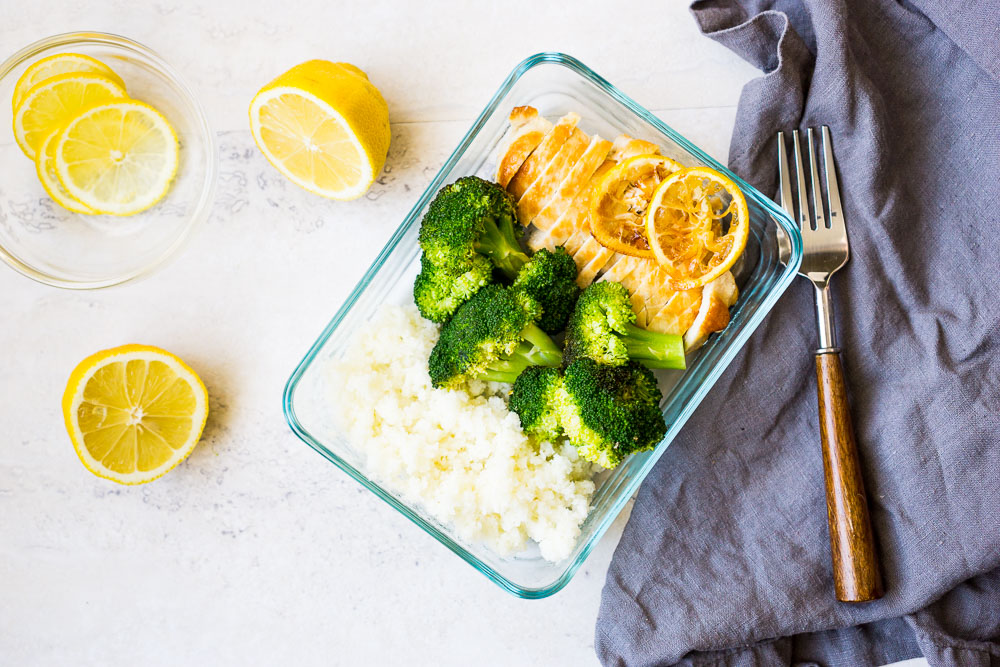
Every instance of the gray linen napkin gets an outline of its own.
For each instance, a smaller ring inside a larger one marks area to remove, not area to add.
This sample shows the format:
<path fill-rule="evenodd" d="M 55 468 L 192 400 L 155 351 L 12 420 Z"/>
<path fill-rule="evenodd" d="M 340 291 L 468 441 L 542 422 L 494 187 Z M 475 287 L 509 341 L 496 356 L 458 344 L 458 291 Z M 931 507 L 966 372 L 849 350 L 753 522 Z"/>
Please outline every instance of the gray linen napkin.
<path fill-rule="evenodd" d="M 812 349 L 816 344 L 811 288 L 805 281 L 795 282 L 654 469 L 641 491 L 607 577 L 596 633 L 596 650 L 604 664 L 869 665 L 925 654 L 932 665 L 1000 665 L 1000 335 L 1000 7 L 995 3 L 949 0 L 707 0 L 691 8 L 702 30 L 765 72 L 744 88 L 730 151 L 731 168 L 767 193 L 777 192 L 775 132 L 829 123 L 833 133 L 852 251 L 852 261 L 834 278 L 836 315 L 887 593 L 882 600 L 859 606 L 834 600 L 819 444 Z"/>

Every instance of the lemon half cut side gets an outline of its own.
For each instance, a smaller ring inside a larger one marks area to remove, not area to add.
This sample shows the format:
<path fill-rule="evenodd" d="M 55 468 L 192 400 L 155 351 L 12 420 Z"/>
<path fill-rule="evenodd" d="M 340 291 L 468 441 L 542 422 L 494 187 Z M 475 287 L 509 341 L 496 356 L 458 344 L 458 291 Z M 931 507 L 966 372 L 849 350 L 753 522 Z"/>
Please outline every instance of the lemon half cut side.
<path fill-rule="evenodd" d="M 350 64 L 313 60 L 301 64 L 281 75 L 259 91 L 252 101 L 249 110 L 250 127 L 257 146 L 273 166 L 293 182 L 309 191 L 331 199 L 348 200 L 360 197 L 368 190 L 384 165 L 390 141 L 390 133 L 387 103 L 362 71 Z"/>
<path fill-rule="evenodd" d="M 172 469 L 188 456 L 199 440 L 208 414 L 208 396 L 204 385 L 191 368 L 176 356 L 159 348 L 143 345 L 126 345 L 96 353 L 86 358 L 72 372 L 63 397 L 62 406 L 66 427 L 77 454 L 86 468 L 96 475 L 123 484 L 141 484 L 158 478 Z"/>

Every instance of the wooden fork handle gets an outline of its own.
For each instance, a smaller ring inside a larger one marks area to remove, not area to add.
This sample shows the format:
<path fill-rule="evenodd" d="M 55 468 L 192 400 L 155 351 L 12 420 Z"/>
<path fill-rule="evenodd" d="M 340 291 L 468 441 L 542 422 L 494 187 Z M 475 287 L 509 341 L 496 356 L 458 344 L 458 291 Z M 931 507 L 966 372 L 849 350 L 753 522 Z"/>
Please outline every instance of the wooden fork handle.
<path fill-rule="evenodd" d="M 883 588 L 849 407 L 844 372 L 838 349 L 824 349 L 816 353 L 820 431 L 823 457 L 829 529 L 836 594 L 838 600 L 846 602 L 865 602 L 880 598 L 883 594 Z"/>

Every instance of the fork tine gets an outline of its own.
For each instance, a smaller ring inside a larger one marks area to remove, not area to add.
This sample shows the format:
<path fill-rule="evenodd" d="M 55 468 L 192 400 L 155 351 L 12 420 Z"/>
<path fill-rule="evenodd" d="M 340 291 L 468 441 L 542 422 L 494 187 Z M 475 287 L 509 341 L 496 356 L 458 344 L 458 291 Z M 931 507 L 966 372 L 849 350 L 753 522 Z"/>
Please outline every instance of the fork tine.
<path fill-rule="evenodd" d="M 783 132 L 778 131 L 778 160 L 780 187 L 780 204 L 788 214 L 790 218 L 794 220 L 796 216 L 791 189 L 791 181 L 785 141 Z"/>
<path fill-rule="evenodd" d="M 824 169 L 827 181 L 828 207 L 830 214 L 830 225 L 832 229 L 846 231 L 846 224 L 844 219 L 835 164 L 829 127 L 825 125 L 822 128 L 822 133 L 824 160 Z"/>
<path fill-rule="evenodd" d="M 800 139 L 799 132 L 797 129 L 793 131 L 793 137 L 794 159 L 796 171 L 798 189 L 799 211 L 798 217 L 800 229 L 803 233 L 811 229 L 811 225 L 809 221 L 809 212 L 808 199 L 806 195 L 806 185 L 804 175 L 804 170 L 801 156 Z"/>
<path fill-rule="evenodd" d="M 828 227 L 822 200 L 822 193 L 817 166 L 814 147 L 813 128 L 809 127 L 807 131 L 808 152 L 810 167 L 814 209 L 815 213 L 815 225 L 817 230 Z"/>

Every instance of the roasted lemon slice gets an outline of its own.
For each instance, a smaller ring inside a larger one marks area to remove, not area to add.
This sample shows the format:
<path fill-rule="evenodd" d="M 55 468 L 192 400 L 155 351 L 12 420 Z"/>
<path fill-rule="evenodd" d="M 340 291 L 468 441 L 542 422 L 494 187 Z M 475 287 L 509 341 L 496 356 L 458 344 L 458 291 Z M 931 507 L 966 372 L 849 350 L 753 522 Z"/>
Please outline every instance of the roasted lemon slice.
<path fill-rule="evenodd" d="M 745 249 L 749 228 L 749 214 L 746 201 L 741 191 L 731 179 L 708 167 L 695 167 L 680 170 L 667 177 L 654 192 L 645 216 L 646 233 L 656 260 L 669 276 L 674 289 L 687 290 L 705 285 L 729 270 Z"/>
<path fill-rule="evenodd" d="M 356 199 L 367 191 L 384 165 L 390 141 L 390 130 L 387 104 L 378 90 L 361 70 L 350 64 L 313 60 L 301 64 L 281 75 L 258 92 L 252 101 L 249 110 L 251 132 L 259 148 L 272 165 L 293 182 L 313 193 L 337 200 Z"/>
<path fill-rule="evenodd" d="M 646 236 L 645 214 L 654 191 L 660 183 L 672 173 L 683 167 L 675 161 L 662 155 L 641 155 L 625 160 L 608 171 L 600 181 L 591 198 L 589 216 L 591 233 L 598 242 L 610 249 L 623 254 L 651 259 L 654 255 Z"/>
<path fill-rule="evenodd" d="M 16 82 L 12 98 L 12 108 L 16 109 L 28 91 L 33 87 L 44 80 L 60 74 L 73 73 L 96 73 L 114 81 L 124 90 L 125 85 L 118 75 L 108 66 L 99 60 L 82 54 L 72 53 L 61 53 L 44 58 L 30 65 Z"/>
<path fill-rule="evenodd" d="M 14 111 L 13 128 L 15 138 L 22 151 L 33 160 L 42 141 L 54 131 L 64 126 L 84 109 L 99 103 L 126 96 L 125 88 L 118 82 L 101 74 L 89 73 L 65 73 L 45 79 L 26 92 L 24 98 Z"/>
<path fill-rule="evenodd" d="M 58 179 L 55 167 L 55 147 L 61 132 L 56 130 L 44 139 L 36 155 L 35 162 L 37 175 L 44 189 L 55 202 L 69 211 L 85 214 L 96 214 L 94 210 L 73 198 Z"/>
<path fill-rule="evenodd" d="M 188 456 L 199 440 L 208 414 L 208 396 L 205 387 L 193 370 L 177 357 L 159 348 L 141 345 L 126 345 L 97 353 L 83 360 L 71 374 L 62 401 L 65 424 L 74 447 L 84 466 L 94 474 L 124 484 L 138 484 L 151 481 L 165 474 Z"/>
<path fill-rule="evenodd" d="M 175 131 L 163 115 L 148 105 L 134 100 L 117 100 L 88 108 L 71 120 L 61 133 L 55 149 L 55 163 L 58 179 L 71 196 L 96 212 L 114 215 L 131 215 L 151 207 L 165 196 L 176 173 L 179 160 L 179 146 Z"/>

